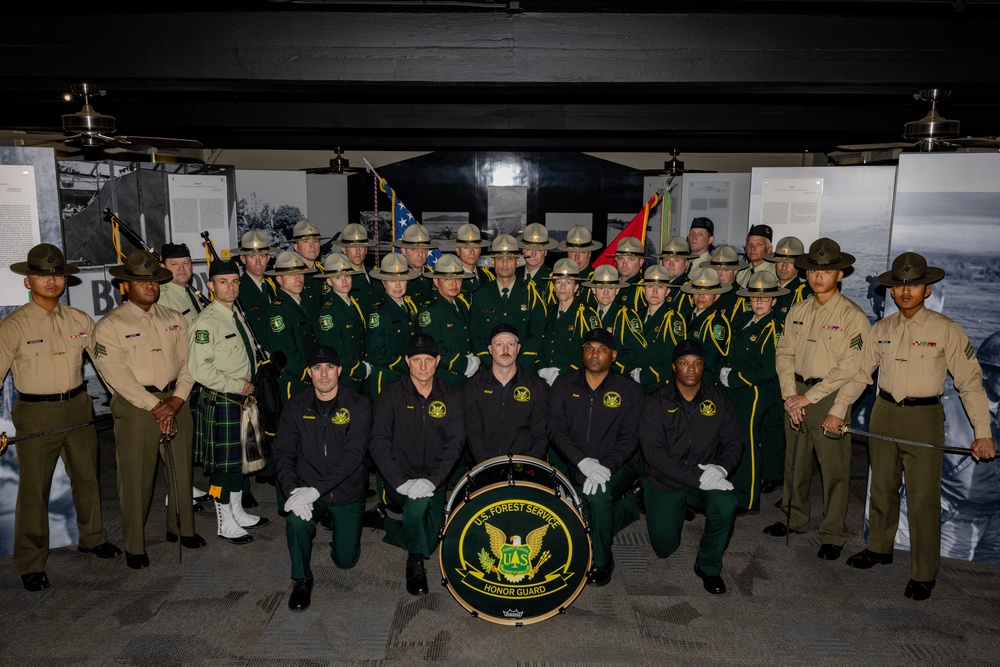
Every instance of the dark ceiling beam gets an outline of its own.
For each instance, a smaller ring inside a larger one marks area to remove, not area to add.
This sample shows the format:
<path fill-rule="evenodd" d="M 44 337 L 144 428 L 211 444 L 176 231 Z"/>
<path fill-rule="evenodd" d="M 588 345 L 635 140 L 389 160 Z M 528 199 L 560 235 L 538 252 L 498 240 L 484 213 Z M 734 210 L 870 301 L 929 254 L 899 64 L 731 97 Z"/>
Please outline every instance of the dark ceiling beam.
<path fill-rule="evenodd" d="M 836 144 L 899 140 L 903 123 L 923 116 L 927 108 L 910 97 L 919 88 L 941 86 L 957 90 L 942 112 L 962 121 L 965 133 L 1000 135 L 1000 55 L 991 44 L 1000 30 L 1000 14 L 971 10 L 957 14 L 941 10 L 871 16 L 845 10 L 835 15 L 762 13 L 656 14 L 592 13 L 416 13 L 307 11 L 108 13 L 8 16 L 0 40 L 0 127 L 55 128 L 61 114 L 79 110 L 79 102 L 61 103 L 56 94 L 77 81 L 95 81 L 110 92 L 91 101 L 96 110 L 117 117 L 120 134 L 195 137 L 211 148 L 330 148 L 335 145 L 415 149 L 491 147 L 582 150 L 637 150 L 676 147 L 686 150 L 826 150 Z M 779 3 L 746 3 L 754 7 Z"/>

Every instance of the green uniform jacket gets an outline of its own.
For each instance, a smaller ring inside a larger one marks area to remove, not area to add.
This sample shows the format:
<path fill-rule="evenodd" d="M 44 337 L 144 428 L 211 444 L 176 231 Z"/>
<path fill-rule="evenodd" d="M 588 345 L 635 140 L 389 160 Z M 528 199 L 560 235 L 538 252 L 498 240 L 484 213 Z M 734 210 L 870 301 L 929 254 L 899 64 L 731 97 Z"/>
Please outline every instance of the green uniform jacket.
<path fill-rule="evenodd" d="M 721 368 L 728 365 L 725 358 L 728 356 L 731 342 L 732 330 L 730 323 L 724 312 L 717 308 L 719 301 L 697 315 L 693 309 L 687 319 L 687 338 L 701 342 L 705 352 L 705 376 L 713 381 L 717 379 Z"/>
<path fill-rule="evenodd" d="M 614 365 L 620 373 L 625 374 L 642 365 L 644 352 L 647 345 L 643 332 L 642 322 L 637 313 L 633 310 L 613 301 L 603 319 L 600 315 L 599 311 L 592 307 L 588 308 L 586 316 L 591 329 L 603 327 L 610 331 L 617 342 L 618 355 Z"/>
<path fill-rule="evenodd" d="M 775 356 L 778 339 L 778 325 L 772 313 L 765 316 L 758 322 L 734 329 L 728 357 L 723 365 L 732 369 L 728 379 L 729 387 L 731 392 L 755 386 L 762 386 L 777 380 L 775 365 Z"/>
<path fill-rule="evenodd" d="M 323 301 L 331 289 L 324 279 L 314 277 L 316 273 L 310 274 L 304 274 L 304 287 L 301 296 L 301 301 L 302 305 L 306 310 L 312 322 L 318 314 L 319 309 Z M 313 268 L 318 272 L 323 270 L 322 262 L 316 261 Z"/>
<path fill-rule="evenodd" d="M 484 366 L 490 365 L 491 359 L 488 350 L 490 332 L 497 324 L 504 323 L 510 324 L 518 331 L 521 348 L 518 363 L 527 370 L 532 370 L 541 347 L 547 312 L 543 298 L 538 291 L 515 279 L 510 288 L 510 293 L 505 305 L 502 300 L 498 283 L 490 283 L 479 288 L 473 296 L 470 313 L 472 349 Z"/>
<path fill-rule="evenodd" d="M 461 294 L 465 296 L 466 300 L 471 301 L 472 296 L 477 289 L 481 286 L 495 281 L 495 275 L 489 267 L 477 267 L 475 273 L 475 277 L 463 280 L 462 285 Z"/>
<path fill-rule="evenodd" d="M 278 289 L 273 279 L 269 277 L 263 277 L 262 288 L 258 288 L 252 277 L 245 273 L 241 277 L 238 301 L 244 310 L 247 321 L 258 341 L 263 345 L 266 339 L 267 319 L 267 312 L 271 302 L 278 296 Z"/>
<path fill-rule="evenodd" d="M 278 297 L 271 304 L 267 312 L 268 326 L 266 333 L 266 346 L 270 353 L 283 352 L 286 357 L 286 365 L 278 381 L 283 403 L 287 402 L 291 397 L 305 389 L 309 383 L 306 373 L 308 353 L 315 344 L 313 327 L 314 318 L 307 313 L 304 302 L 300 305 L 288 294 L 281 290 Z"/>
<path fill-rule="evenodd" d="M 419 310 L 429 303 L 436 297 L 437 293 L 431 280 L 423 276 L 420 276 L 407 282 L 406 296 L 411 299 L 415 306 Z"/>
<path fill-rule="evenodd" d="M 680 316 L 685 319 L 693 308 L 693 304 L 690 295 L 681 291 L 680 287 L 690 281 L 685 273 L 671 281 L 670 286 L 671 290 L 664 304 L 669 307 Z"/>
<path fill-rule="evenodd" d="M 783 330 L 786 317 L 791 306 L 813 296 L 812 290 L 805 281 L 798 277 L 794 277 L 785 287 L 791 293 L 777 298 L 777 301 L 773 311 L 780 328 Z"/>
<path fill-rule="evenodd" d="M 436 372 L 437 377 L 458 388 L 464 387 L 467 381 L 465 374 L 469 364 L 468 356 L 471 352 L 471 345 L 469 327 L 469 304 L 461 293 L 455 298 L 454 303 L 450 303 L 437 292 L 435 298 L 419 311 L 417 322 L 419 330 L 431 336 L 436 341 L 441 359 Z"/>
<path fill-rule="evenodd" d="M 558 304 L 550 305 L 548 309 L 542 344 L 535 365 L 535 370 L 552 367 L 559 368 L 560 373 L 581 368 L 583 338 L 591 328 L 587 315 L 589 310 L 585 305 L 582 295 L 577 295 L 566 311 L 559 312 Z"/>
<path fill-rule="evenodd" d="M 672 377 L 672 357 L 674 349 L 678 343 L 686 338 L 686 325 L 684 320 L 665 303 L 652 315 L 648 315 L 648 307 L 639 313 L 643 326 L 643 334 L 646 341 L 646 347 L 643 355 L 639 380 L 645 393 L 649 394 L 661 387 Z"/>
<path fill-rule="evenodd" d="M 375 303 L 379 301 L 384 297 L 385 291 L 381 281 L 374 279 L 367 275 L 357 274 L 352 277 L 352 288 L 350 294 L 357 302 L 365 318 L 369 316 Z"/>
<path fill-rule="evenodd" d="M 537 271 L 533 277 L 528 277 L 524 265 L 517 267 L 515 277 L 518 282 L 522 282 L 528 285 L 533 285 L 539 294 L 543 295 L 547 308 L 558 302 L 554 290 L 554 282 L 545 278 L 551 277 L 552 269 L 547 265 L 543 264 Z"/>
<path fill-rule="evenodd" d="M 644 280 L 641 272 L 626 281 L 631 285 L 626 288 L 622 288 L 616 298 L 615 303 L 623 305 L 636 312 L 640 312 L 648 305 L 646 301 L 642 287 Z"/>
<path fill-rule="evenodd" d="M 416 317 L 417 309 L 409 295 L 403 297 L 403 305 L 397 304 L 392 298 L 387 296 L 380 302 L 375 304 L 369 318 L 365 343 L 367 360 L 373 367 L 369 383 L 369 393 L 372 398 L 377 397 L 388 383 L 398 380 L 407 369 L 404 357 L 410 339 L 416 331 Z"/>
<path fill-rule="evenodd" d="M 360 391 L 361 382 L 366 378 L 366 370 L 363 362 L 365 358 L 365 345 L 366 319 L 360 306 L 353 296 L 347 302 L 335 292 L 331 292 L 321 305 L 316 322 L 315 331 L 317 343 L 333 347 L 338 353 L 342 368 L 341 383 L 355 391 Z"/>

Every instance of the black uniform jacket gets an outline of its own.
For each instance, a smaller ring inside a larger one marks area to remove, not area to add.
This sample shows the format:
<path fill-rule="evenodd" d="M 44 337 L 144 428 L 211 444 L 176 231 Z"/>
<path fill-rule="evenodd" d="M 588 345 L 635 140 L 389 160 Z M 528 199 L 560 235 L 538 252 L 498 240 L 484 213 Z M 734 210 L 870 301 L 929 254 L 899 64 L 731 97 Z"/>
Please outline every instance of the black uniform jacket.
<path fill-rule="evenodd" d="M 439 488 L 446 483 L 461 454 L 465 439 L 465 426 L 462 394 L 459 390 L 435 377 L 431 393 L 426 399 L 418 393 L 409 375 L 404 375 L 401 379 L 384 387 L 376 402 L 370 449 L 371 456 L 383 479 L 394 489 L 411 479 L 427 479 Z"/>
<path fill-rule="evenodd" d="M 549 393 L 548 420 L 550 442 L 566 463 L 570 464 L 569 475 L 574 484 L 581 485 L 586 478 L 577 468 L 580 461 L 586 458 L 594 458 L 613 473 L 634 459 L 638 450 L 638 424 L 643 402 L 643 393 L 639 384 L 612 369 L 598 388 L 592 392 L 587 382 L 585 368 L 559 375 Z"/>
<path fill-rule="evenodd" d="M 548 443 L 546 428 L 546 395 L 547 385 L 535 375 L 518 366 L 516 374 L 505 388 L 497 380 L 491 368 L 483 368 L 467 384 L 464 391 L 467 440 L 473 459 L 477 463 L 496 456 L 518 454 L 544 459 L 547 453 Z"/>
<path fill-rule="evenodd" d="M 297 487 L 305 485 L 317 489 L 326 504 L 342 505 L 363 499 L 367 489 L 368 475 L 364 460 L 372 423 L 372 414 L 368 399 L 341 385 L 327 417 L 322 420 L 318 410 L 315 392 L 311 387 L 292 397 L 283 409 L 274 442 L 274 456 L 278 481 L 286 497 Z"/>
<path fill-rule="evenodd" d="M 703 383 L 693 402 L 694 408 L 690 421 L 685 411 L 683 397 L 678 393 L 675 379 L 648 397 L 642 410 L 639 428 L 639 437 L 646 481 L 664 491 L 675 492 L 690 488 L 698 488 L 702 471 L 697 465 L 713 463 L 720 465 L 730 474 L 734 472 L 742 456 L 744 443 L 732 404 L 720 387 Z"/>

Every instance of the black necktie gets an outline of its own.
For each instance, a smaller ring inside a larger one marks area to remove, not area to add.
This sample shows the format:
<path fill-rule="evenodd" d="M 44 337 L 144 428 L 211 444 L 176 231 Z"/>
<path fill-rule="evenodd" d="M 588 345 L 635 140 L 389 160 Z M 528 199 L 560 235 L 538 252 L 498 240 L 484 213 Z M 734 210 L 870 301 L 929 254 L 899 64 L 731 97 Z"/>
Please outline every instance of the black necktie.
<path fill-rule="evenodd" d="M 501 296 L 503 304 L 506 305 L 508 301 L 509 292 L 509 288 L 504 287 L 501 291 Z"/>
<path fill-rule="evenodd" d="M 250 380 L 252 384 L 256 381 L 256 362 L 254 350 L 247 333 L 238 314 L 234 312 L 234 318 L 238 332 L 243 340 L 250 363 L 251 375 Z"/>
<path fill-rule="evenodd" d="M 192 304 L 195 313 L 200 313 L 202 309 L 198 299 L 195 294 L 194 289 L 188 286 L 185 286 L 185 291 Z"/>

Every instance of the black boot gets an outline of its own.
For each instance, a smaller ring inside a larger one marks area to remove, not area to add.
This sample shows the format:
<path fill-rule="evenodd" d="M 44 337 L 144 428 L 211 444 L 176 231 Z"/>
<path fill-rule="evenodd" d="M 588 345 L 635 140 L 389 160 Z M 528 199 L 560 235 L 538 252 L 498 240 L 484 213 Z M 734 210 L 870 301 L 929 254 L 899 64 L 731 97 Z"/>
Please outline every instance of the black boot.
<path fill-rule="evenodd" d="M 423 595 L 428 593 L 428 586 L 425 566 L 423 556 L 419 554 L 409 553 L 406 566 L 406 587 L 408 592 L 412 595 L 416 596 Z"/>

